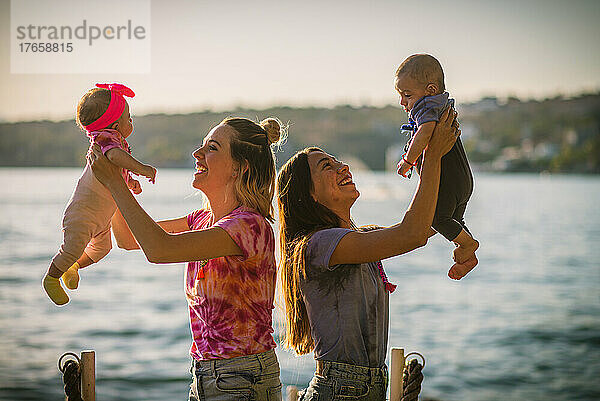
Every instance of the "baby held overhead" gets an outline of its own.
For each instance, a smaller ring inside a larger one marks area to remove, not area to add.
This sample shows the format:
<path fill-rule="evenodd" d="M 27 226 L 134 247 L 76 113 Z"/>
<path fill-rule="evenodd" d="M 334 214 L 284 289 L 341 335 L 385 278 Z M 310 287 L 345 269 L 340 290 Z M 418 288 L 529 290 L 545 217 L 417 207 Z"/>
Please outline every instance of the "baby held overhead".
<path fill-rule="evenodd" d="M 42 286 L 51 300 L 58 305 L 64 305 L 70 300 L 63 286 L 70 290 L 76 290 L 79 285 L 79 270 L 98 262 L 108 254 L 112 248 L 111 237 L 111 222 L 116 210 L 116 205 L 110 193 L 92 174 L 90 163 L 87 163 L 65 210 L 63 218 L 63 243 L 54 257 L 42 282 Z M 77 107 L 77 123 L 90 141 L 90 147 L 97 146 L 112 163 L 120 168 L 120 173 L 132 193 L 139 194 L 142 190 L 140 184 L 131 174 L 146 176 L 153 184 L 156 174 L 156 169 L 150 165 L 142 163 L 132 156 L 130 147 L 126 139 L 133 133 L 133 124 L 128 103 L 125 97 L 134 98 L 135 92 L 123 84 L 113 83 L 111 84 L 98 84 L 83 95 Z"/>

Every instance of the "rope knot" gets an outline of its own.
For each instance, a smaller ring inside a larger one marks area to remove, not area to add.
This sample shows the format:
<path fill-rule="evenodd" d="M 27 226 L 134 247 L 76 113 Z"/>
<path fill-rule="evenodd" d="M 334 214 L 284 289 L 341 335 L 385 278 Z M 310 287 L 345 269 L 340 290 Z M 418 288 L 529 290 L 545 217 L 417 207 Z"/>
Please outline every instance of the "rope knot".
<path fill-rule="evenodd" d="M 79 358 L 76 354 L 68 352 L 62 355 L 59 359 L 58 364 L 58 368 L 63 374 L 64 390 L 67 397 L 67 401 L 82 401 L 81 390 L 81 362 Z M 62 363 L 63 359 L 68 356 L 76 358 L 74 359 L 69 359 Z"/>
<path fill-rule="evenodd" d="M 421 390 L 421 386 L 423 379 L 422 369 L 424 368 L 425 363 L 425 359 L 421 354 L 414 352 L 407 354 L 406 358 L 407 362 L 403 372 L 403 389 L 401 401 L 418 401 L 418 397 Z M 416 357 L 409 361 L 408 362 L 408 357 L 412 355 L 419 356 L 424 363 L 420 364 Z"/>

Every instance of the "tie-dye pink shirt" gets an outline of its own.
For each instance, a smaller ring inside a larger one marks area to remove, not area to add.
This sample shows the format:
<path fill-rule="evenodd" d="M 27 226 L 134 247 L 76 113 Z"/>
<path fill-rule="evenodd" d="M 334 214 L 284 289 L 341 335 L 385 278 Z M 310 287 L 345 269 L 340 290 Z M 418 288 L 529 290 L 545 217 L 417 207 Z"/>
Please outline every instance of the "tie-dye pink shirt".
<path fill-rule="evenodd" d="M 187 215 L 188 226 L 193 230 L 209 228 L 215 226 L 224 229 L 243 252 L 243 256 L 226 256 L 208 260 L 188 263 L 185 280 L 185 288 L 189 309 L 193 341 L 190 352 L 195 360 L 222 359 L 255 354 L 273 349 L 276 345 L 273 339 L 272 316 L 273 304 L 276 281 L 275 242 L 272 228 L 266 219 L 254 210 L 241 206 L 212 225 L 212 212 L 202 209 Z"/>

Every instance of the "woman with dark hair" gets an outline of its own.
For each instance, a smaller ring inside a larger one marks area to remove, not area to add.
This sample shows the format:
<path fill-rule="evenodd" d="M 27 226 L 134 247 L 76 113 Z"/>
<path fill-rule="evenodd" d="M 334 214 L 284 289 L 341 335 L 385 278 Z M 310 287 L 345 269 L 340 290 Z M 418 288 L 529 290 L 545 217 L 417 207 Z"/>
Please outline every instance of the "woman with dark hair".
<path fill-rule="evenodd" d="M 316 362 L 316 373 L 309 386 L 302 394 L 300 400 L 385 400 L 387 384 L 387 372 L 386 365 L 389 306 L 389 293 L 396 287 L 387 281 L 380 260 L 405 253 L 425 245 L 429 236 L 437 199 L 440 176 L 440 158 L 451 149 L 459 134 L 455 111 L 447 110 L 436 127 L 425 154 L 419 184 L 411 204 L 400 223 L 384 228 L 358 229 L 352 222 L 350 210 L 359 195 L 347 165 L 317 147 L 307 148 L 295 154 L 282 168 L 277 181 L 280 230 L 281 271 L 282 288 L 286 310 L 284 345 L 301 355 L 313 351 Z"/>
<path fill-rule="evenodd" d="M 189 395 L 190 401 L 211 400 L 227 401 L 248 400 L 272 401 L 281 399 L 280 369 L 274 350 L 276 345 L 273 338 L 272 313 L 276 280 L 275 243 L 273 231 L 269 223 L 273 221 L 272 201 L 275 187 L 275 163 L 271 145 L 280 140 L 280 125 L 276 119 L 268 119 L 258 124 L 244 118 L 228 118 L 212 129 L 205 138 L 201 146 L 193 152 L 196 164 L 192 186 L 203 192 L 207 200 L 206 206 L 185 216 L 156 223 L 143 210 L 130 193 L 116 166 L 109 162 L 96 144 L 90 157 L 92 170 L 97 179 L 109 190 L 119 209 L 113 219 L 113 229 L 119 248 L 141 249 L 151 263 L 188 262 L 185 279 L 185 288 L 193 340 L 191 348 L 193 379 Z"/>

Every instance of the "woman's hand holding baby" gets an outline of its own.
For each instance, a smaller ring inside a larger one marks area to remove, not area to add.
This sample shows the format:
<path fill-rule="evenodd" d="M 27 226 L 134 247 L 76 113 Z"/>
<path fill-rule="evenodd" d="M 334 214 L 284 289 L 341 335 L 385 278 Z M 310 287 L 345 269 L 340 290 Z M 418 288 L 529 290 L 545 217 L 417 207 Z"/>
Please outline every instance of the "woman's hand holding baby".
<path fill-rule="evenodd" d="M 88 161 L 95 176 L 100 182 L 108 188 L 115 183 L 123 181 L 121 173 L 120 167 L 113 163 L 102 153 L 101 148 L 98 144 L 94 144 L 90 149 L 87 156 Z M 149 179 L 154 184 L 157 170 L 153 166 L 144 164 L 136 170 L 139 171 L 132 171 L 132 173 L 145 176 Z M 138 180 L 131 179 L 127 186 L 130 188 L 135 195 L 141 193 L 141 187 Z M 140 163 L 134 160 L 139 165 Z"/>
<path fill-rule="evenodd" d="M 108 188 L 115 183 L 124 182 L 122 177 L 120 168 L 108 160 L 108 158 L 103 154 L 99 145 L 95 143 L 88 152 L 87 159 L 94 175 L 102 184 Z"/>
<path fill-rule="evenodd" d="M 456 119 L 457 113 L 454 109 L 449 107 L 442 115 L 436 126 L 425 152 L 425 156 L 441 157 L 448 153 L 453 146 L 461 132 L 458 127 L 458 123 Z"/>

